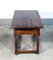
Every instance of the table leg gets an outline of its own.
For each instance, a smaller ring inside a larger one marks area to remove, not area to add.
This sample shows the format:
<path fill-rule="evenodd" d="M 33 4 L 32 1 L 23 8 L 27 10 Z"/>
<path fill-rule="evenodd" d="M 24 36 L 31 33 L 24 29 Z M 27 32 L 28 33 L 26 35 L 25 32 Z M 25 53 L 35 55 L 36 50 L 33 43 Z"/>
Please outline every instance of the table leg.
<path fill-rule="evenodd" d="M 18 35 L 14 38 L 16 38 L 15 43 L 15 54 L 18 54 L 18 51 L 21 47 L 21 35 Z"/>
<path fill-rule="evenodd" d="M 17 54 L 17 45 L 16 34 L 15 29 L 14 31 L 14 35 L 15 47 L 15 54 Z"/>
<path fill-rule="evenodd" d="M 15 29 L 14 28 L 14 33 L 15 45 L 15 54 L 18 54 L 17 50 L 20 49 L 21 41 L 21 35 L 19 35 L 17 34 Z"/>
<path fill-rule="evenodd" d="M 17 35 L 17 50 L 20 50 L 21 46 L 21 45 L 22 39 L 21 41 L 22 37 L 21 35 Z"/>
<path fill-rule="evenodd" d="M 32 38 L 33 46 L 35 46 L 36 35 L 33 35 Z"/>
<path fill-rule="evenodd" d="M 33 34 L 32 40 L 33 38 L 32 43 L 33 41 L 33 46 L 35 46 L 35 41 L 36 39 L 37 50 L 38 51 L 36 51 L 38 55 L 39 53 L 39 36 L 37 35 L 38 36 L 34 35 Z"/>
<path fill-rule="evenodd" d="M 39 36 L 35 36 L 37 37 L 36 43 L 37 47 L 37 54 L 39 54 Z"/>

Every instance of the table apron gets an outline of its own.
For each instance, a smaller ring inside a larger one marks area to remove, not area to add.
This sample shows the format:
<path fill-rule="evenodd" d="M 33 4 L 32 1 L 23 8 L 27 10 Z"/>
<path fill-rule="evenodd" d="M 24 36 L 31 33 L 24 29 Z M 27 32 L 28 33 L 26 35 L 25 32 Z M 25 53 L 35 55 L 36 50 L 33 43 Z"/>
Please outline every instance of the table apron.
<path fill-rule="evenodd" d="M 14 28 L 14 33 L 19 34 L 17 35 L 22 34 L 29 34 L 36 35 L 40 35 L 40 29 L 30 30 L 15 30 Z"/>

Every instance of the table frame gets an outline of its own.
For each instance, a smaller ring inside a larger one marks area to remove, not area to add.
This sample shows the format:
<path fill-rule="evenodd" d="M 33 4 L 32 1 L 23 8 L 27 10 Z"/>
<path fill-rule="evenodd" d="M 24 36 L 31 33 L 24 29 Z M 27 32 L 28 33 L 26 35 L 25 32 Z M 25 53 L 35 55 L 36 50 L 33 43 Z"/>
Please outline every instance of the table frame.
<path fill-rule="evenodd" d="M 14 35 L 15 47 L 15 54 L 24 53 L 35 53 L 39 54 L 39 40 L 40 32 L 40 28 L 36 28 L 31 30 L 16 30 L 14 27 Z M 16 35 L 22 35 L 23 34 L 29 34 L 27 35 L 31 34 L 35 37 L 36 35 L 37 39 L 36 41 L 37 49 L 35 50 L 17 50 L 17 44 L 18 40 L 16 40 Z"/>

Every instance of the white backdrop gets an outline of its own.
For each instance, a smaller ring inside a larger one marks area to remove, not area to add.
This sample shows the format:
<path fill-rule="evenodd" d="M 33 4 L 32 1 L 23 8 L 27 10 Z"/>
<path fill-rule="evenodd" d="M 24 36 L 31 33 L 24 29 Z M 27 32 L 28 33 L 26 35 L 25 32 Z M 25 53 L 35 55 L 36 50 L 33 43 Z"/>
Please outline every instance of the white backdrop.
<path fill-rule="evenodd" d="M 13 18 L 14 10 L 38 10 L 41 17 L 42 18 L 53 18 L 53 0 L 0 0 L 0 18 Z"/>

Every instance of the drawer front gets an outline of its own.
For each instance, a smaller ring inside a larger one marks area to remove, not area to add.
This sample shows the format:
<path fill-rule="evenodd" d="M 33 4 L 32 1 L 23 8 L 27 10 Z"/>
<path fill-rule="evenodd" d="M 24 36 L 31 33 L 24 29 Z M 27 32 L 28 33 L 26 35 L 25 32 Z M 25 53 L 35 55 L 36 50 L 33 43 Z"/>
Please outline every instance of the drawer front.
<path fill-rule="evenodd" d="M 35 35 L 33 34 L 37 35 L 39 32 L 39 30 L 16 30 L 16 34 L 32 34 Z"/>

